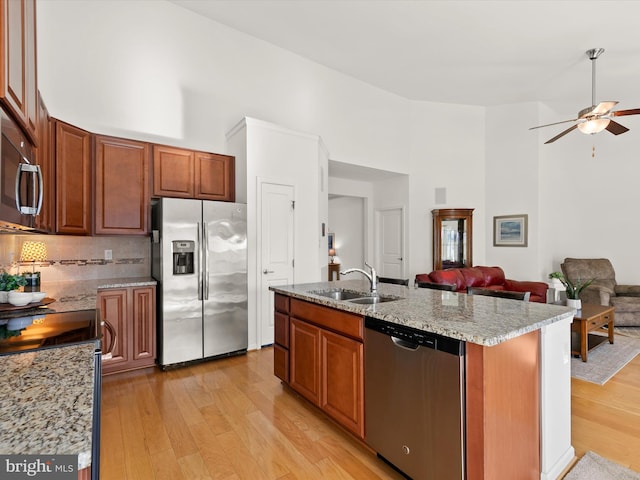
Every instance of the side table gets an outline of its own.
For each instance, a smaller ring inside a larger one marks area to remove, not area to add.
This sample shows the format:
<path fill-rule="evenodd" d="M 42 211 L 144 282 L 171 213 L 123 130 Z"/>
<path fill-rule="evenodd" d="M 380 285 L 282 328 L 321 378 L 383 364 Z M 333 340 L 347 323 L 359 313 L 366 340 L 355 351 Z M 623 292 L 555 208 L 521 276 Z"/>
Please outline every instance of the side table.
<path fill-rule="evenodd" d="M 587 355 L 589 351 L 606 341 L 608 339 L 610 344 L 614 344 L 614 307 L 597 305 L 583 304 L 582 307 L 574 317 L 572 325 L 571 342 L 572 354 L 581 357 L 583 362 L 587 362 Z M 591 332 L 601 329 L 606 324 L 609 336 L 589 334 Z"/>
<path fill-rule="evenodd" d="M 339 280 L 340 280 L 340 264 L 336 263 L 329 263 L 328 266 L 328 281 Z"/>

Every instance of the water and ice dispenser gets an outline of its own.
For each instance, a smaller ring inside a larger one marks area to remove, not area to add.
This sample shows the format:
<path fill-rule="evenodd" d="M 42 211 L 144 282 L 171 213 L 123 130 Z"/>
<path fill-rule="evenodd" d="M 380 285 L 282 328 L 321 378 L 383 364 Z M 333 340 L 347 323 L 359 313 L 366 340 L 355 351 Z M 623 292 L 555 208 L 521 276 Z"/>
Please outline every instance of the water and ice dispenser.
<path fill-rule="evenodd" d="M 194 274 L 194 262 L 195 242 L 186 240 L 178 240 L 172 241 L 173 263 L 173 275 Z"/>

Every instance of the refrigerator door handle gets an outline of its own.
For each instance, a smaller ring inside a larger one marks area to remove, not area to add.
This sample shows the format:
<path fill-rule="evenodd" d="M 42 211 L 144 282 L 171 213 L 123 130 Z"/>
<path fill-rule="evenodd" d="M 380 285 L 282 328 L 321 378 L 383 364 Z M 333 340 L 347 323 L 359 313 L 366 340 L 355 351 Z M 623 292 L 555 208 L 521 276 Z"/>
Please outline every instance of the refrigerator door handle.
<path fill-rule="evenodd" d="M 198 268 L 197 272 L 198 284 L 198 300 L 203 300 L 203 245 L 201 231 L 201 226 L 200 222 L 197 222 L 197 238 L 198 246 L 197 250 L 198 254 L 198 263 L 197 261 Z"/>
<path fill-rule="evenodd" d="M 209 295 L 209 275 L 208 271 L 209 261 L 209 249 L 208 238 L 207 223 L 203 221 L 203 241 L 204 263 L 203 273 L 204 279 L 204 299 L 208 301 Z"/>

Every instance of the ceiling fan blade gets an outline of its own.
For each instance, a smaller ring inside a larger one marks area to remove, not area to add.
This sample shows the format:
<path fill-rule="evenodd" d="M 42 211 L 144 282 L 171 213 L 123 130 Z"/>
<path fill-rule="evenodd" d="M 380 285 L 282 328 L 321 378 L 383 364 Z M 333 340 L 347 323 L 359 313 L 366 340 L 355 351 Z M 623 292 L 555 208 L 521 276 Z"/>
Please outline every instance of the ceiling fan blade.
<path fill-rule="evenodd" d="M 544 143 L 547 144 L 548 144 L 553 142 L 557 140 L 567 134 L 573 130 L 577 128 L 577 124 L 576 124 L 565 130 L 556 136 Z"/>
<path fill-rule="evenodd" d="M 612 120 L 611 119 L 606 129 L 606 130 L 615 135 L 618 135 L 626 132 L 630 130 L 626 127 Z"/>
<path fill-rule="evenodd" d="M 556 122 L 538 126 L 528 128 L 531 130 L 545 127 L 550 126 L 566 123 L 570 122 L 574 122 L 578 120 L 579 119 L 570 119 L 572 120 L 567 120 Z"/>
<path fill-rule="evenodd" d="M 609 116 L 620 116 L 635 115 L 640 114 L 640 107 L 635 109 L 622 110 L 611 112 L 610 112 Z"/>
<path fill-rule="evenodd" d="M 596 115 L 604 115 L 608 113 L 615 105 L 619 103 L 620 102 L 614 101 L 605 101 L 607 102 L 602 102 L 597 105 L 591 112 L 591 114 Z"/>

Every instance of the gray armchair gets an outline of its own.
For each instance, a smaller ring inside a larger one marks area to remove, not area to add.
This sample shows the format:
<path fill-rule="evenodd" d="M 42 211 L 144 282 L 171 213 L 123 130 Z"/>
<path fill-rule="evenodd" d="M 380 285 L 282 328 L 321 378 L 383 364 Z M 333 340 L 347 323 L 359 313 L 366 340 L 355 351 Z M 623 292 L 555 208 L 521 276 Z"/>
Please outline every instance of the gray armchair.
<path fill-rule="evenodd" d="M 615 272 L 611 263 L 608 259 L 587 259 L 565 258 L 564 263 L 560 266 L 565 277 L 575 283 L 579 279 L 583 281 L 594 279 L 593 283 L 583 290 L 580 296 L 583 303 L 615 306 L 615 324 L 621 326 L 640 326 L 640 285 L 618 285 L 615 278 Z"/>

